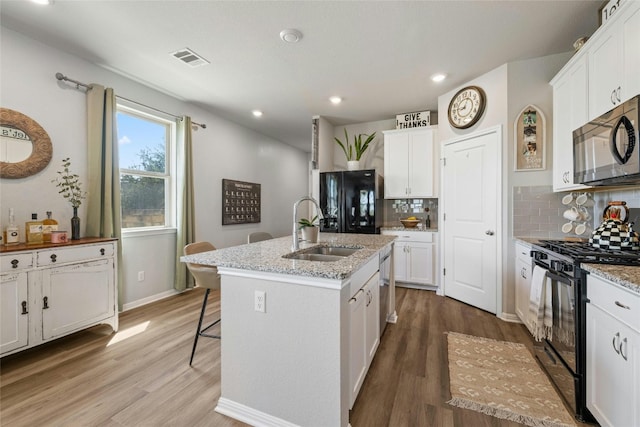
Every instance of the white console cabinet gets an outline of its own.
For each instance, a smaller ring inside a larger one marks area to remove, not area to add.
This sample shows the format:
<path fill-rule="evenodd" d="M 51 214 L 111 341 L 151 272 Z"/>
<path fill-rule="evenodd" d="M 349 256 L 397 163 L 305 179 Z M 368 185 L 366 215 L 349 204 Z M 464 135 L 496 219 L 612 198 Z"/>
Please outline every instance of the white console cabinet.
<path fill-rule="evenodd" d="M 5 356 L 101 323 L 110 325 L 114 331 L 118 330 L 116 241 L 112 239 L 96 239 L 86 238 L 63 245 L 39 245 L 32 247 L 25 245 L 3 248 L 0 254 L 0 304 L 1 310 L 0 355 Z"/>
<path fill-rule="evenodd" d="M 586 318 L 587 323 L 586 352 L 587 383 L 586 402 L 588 408 L 601 426 L 640 426 L 640 351 L 640 295 L 608 280 L 592 274 L 587 277 L 587 295 L 588 299 Z"/>
<path fill-rule="evenodd" d="M 529 306 L 532 271 L 532 259 L 530 254 L 531 248 L 530 246 L 518 240 L 515 245 L 516 258 L 515 265 L 515 308 L 516 314 L 524 324 L 526 322 Z"/>

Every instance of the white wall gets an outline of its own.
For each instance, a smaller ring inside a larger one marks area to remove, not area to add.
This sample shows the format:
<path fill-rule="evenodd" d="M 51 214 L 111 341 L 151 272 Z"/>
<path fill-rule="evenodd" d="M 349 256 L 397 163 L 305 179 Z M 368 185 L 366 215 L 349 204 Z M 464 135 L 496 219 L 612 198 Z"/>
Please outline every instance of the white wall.
<path fill-rule="evenodd" d="M 36 211 L 42 219 L 48 209 L 65 229 L 72 215 L 71 207 L 57 193 L 55 186 L 50 181 L 55 177 L 62 158 L 71 157 L 73 171 L 79 174 L 83 183 L 87 183 L 86 150 L 86 118 L 85 95 L 68 84 L 58 82 L 54 76 L 57 71 L 84 83 L 96 83 L 115 88 L 116 94 L 177 115 L 190 115 L 196 122 L 208 124 L 206 128 L 193 133 L 193 141 L 196 223 L 196 239 L 210 241 L 219 248 L 245 243 L 249 231 L 265 230 L 279 237 L 291 232 L 291 207 L 296 199 L 308 193 L 308 154 L 290 146 L 223 119 L 185 102 L 5 28 L 0 26 L 2 60 L 0 64 L 0 106 L 18 111 L 34 119 L 49 133 L 53 146 L 53 159 L 45 169 L 34 176 L 22 179 L 1 179 L 0 184 L 0 224 L 4 227 L 8 221 L 8 207 L 15 208 L 16 220 L 20 224 Z M 171 292 L 173 287 L 173 272 L 170 265 L 176 257 L 172 235 L 161 234 L 156 236 L 124 237 L 123 243 L 124 302 L 132 305 Z M 261 183 L 262 193 L 262 222 L 258 224 L 221 226 L 221 178 Z M 146 281 L 137 283 L 137 271 L 145 271 Z M 85 209 L 81 205 L 82 236 L 86 222 Z"/>
<path fill-rule="evenodd" d="M 502 163 L 502 201 L 503 235 L 501 251 L 502 255 L 502 308 L 498 315 L 512 315 L 515 311 L 515 295 L 513 226 L 512 222 L 513 204 L 511 197 L 513 187 L 527 185 L 550 185 L 552 181 L 552 101 L 552 88 L 548 83 L 551 79 L 570 58 L 569 53 L 548 56 L 505 64 L 443 95 L 438 98 L 438 137 L 441 143 L 453 138 L 497 125 L 501 125 L 503 130 Z M 513 124 L 522 109 L 529 104 L 534 104 L 542 110 L 546 119 L 546 167 L 545 171 L 514 172 L 514 135 Z M 449 102 L 458 90 L 466 85 L 477 85 L 484 89 L 487 97 L 487 103 L 484 115 L 473 127 L 462 130 L 453 128 L 448 122 L 447 115 Z"/>

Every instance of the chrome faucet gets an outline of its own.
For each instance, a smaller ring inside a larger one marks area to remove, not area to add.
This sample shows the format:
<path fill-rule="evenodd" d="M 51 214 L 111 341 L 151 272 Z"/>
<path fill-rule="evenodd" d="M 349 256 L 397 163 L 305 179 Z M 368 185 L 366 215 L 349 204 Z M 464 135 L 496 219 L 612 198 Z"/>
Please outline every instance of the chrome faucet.
<path fill-rule="evenodd" d="M 297 210 L 299 205 L 304 201 L 309 201 L 313 203 L 316 207 L 317 212 L 319 220 L 324 218 L 321 209 L 317 201 L 313 198 L 309 196 L 305 196 L 300 199 L 294 203 L 293 208 L 293 226 L 292 239 L 293 237 L 292 251 L 296 251 L 299 249 L 299 245 L 297 219 Z"/>

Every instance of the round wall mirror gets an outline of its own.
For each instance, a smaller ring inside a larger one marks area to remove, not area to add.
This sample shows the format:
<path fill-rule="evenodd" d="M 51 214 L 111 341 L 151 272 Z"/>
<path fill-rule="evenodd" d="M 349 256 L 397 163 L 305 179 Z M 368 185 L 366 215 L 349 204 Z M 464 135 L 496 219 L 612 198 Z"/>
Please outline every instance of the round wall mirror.
<path fill-rule="evenodd" d="M 31 176 L 43 170 L 48 164 L 52 157 L 52 146 L 50 138 L 46 131 L 34 120 L 23 114 L 10 109 L 0 108 L 0 178 L 23 178 Z"/>

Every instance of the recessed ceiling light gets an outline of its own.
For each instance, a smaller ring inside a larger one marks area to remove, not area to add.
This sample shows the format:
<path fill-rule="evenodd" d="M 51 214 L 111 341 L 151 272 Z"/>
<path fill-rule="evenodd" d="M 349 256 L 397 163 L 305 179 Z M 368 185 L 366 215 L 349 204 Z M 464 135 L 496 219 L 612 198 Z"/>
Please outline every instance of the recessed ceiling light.
<path fill-rule="evenodd" d="M 41 5 L 48 5 L 53 4 L 53 0 L 31 0 L 33 3 Z"/>
<path fill-rule="evenodd" d="M 338 96 L 331 96 L 329 99 L 331 103 L 336 104 L 336 105 L 341 103 L 342 102 L 342 98 Z"/>
<path fill-rule="evenodd" d="M 262 111 L 258 110 L 253 110 L 252 112 L 253 116 L 257 117 L 261 117 L 263 115 Z"/>
<path fill-rule="evenodd" d="M 280 32 L 280 37 L 284 42 L 291 43 L 297 43 L 302 37 L 302 33 L 299 31 L 295 29 L 285 29 Z"/>
<path fill-rule="evenodd" d="M 431 76 L 432 81 L 436 82 L 440 82 L 444 80 L 446 78 L 446 74 L 440 73 L 438 73 Z"/>

